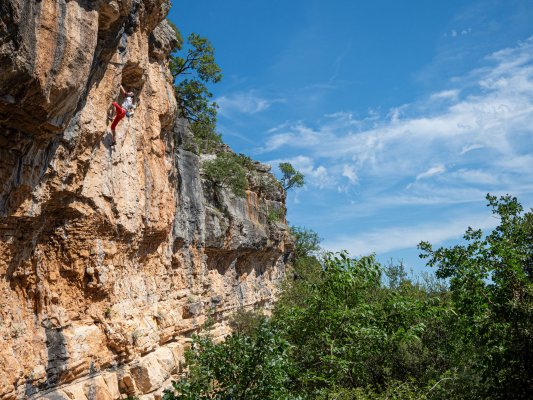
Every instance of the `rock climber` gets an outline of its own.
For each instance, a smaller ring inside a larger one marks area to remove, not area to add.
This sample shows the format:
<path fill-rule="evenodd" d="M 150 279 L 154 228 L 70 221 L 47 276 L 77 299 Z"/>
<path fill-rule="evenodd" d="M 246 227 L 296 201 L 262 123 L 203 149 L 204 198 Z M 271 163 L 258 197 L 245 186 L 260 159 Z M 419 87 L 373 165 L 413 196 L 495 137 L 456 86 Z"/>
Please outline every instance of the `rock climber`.
<path fill-rule="evenodd" d="M 115 107 L 116 113 L 115 117 L 111 125 L 112 137 L 112 146 L 116 145 L 116 135 L 115 131 L 116 127 L 121 120 L 127 115 L 129 116 L 133 114 L 134 107 L 133 100 L 134 92 L 126 92 L 122 85 L 120 87 L 121 92 L 125 98 L 121 106 L 116 102 L 111 103 Z"/>

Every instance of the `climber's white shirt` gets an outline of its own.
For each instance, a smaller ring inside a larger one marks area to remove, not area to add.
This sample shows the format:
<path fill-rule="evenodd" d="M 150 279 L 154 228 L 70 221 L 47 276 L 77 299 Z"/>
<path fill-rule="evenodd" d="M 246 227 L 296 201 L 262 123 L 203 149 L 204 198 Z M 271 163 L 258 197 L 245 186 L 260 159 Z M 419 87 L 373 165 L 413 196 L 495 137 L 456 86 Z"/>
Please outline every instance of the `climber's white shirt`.
<path fill-rule="evenodd" d="M 122 108 L 123 108 L 128 111 L 129 110 L 131 109 L 133 105 L 133 101 L 132 97 L 128 96 L 127 96 L 122 104 Z"/>

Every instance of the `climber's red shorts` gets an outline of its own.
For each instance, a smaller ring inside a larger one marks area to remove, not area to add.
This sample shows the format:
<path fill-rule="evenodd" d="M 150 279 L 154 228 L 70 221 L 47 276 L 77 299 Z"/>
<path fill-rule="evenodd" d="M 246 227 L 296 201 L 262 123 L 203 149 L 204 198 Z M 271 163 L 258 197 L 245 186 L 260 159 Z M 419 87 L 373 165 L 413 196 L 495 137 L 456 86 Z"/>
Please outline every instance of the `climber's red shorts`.
<path fill-rule="evenodd" d="M 122 119 L 126 116 L 126 110 L 119 105 L 118 103 L 114 102 L 111 104 L 115 107 L 116 111 L 116 117 L 115 117 L 111 126 L 111 130 L 114 131 L 117 125 L 120 121 Z"/>

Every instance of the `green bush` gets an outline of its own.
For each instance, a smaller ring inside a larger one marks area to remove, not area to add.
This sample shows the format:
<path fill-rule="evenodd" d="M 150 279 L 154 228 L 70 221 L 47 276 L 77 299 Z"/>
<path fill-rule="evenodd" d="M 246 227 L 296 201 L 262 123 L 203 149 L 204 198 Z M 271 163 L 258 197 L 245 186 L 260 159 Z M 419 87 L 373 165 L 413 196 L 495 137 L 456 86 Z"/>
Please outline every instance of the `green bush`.
<path fill-rule="evenodd" d="M 233 314 L 229 320 L 229 325 L 233 332 L 250 336 L 254 336 L 259 326 L 265 321 L 266 321 L 266 317 L 262 313 L 258 311 L 252 310 L 247 311 L 243 309 L 239 309 L 235 314 Z"/>
<path fill-rule="evenodd" d="M 248 156 L 242 153 L 237 154 L 239 155 L 234 155 L 234 158 L 235 156 L 237 162 L 246 170 L 252 172 L 250 171 L 255 171 L 255 164 L 253 160 Z"/>
<path fill-rule="evenodd" d="M 320 261 L 316 256 L 319 240 L 315 233 L 301 228 L 293 229 L 297 247 L 293 279 L 288 281 L 269 320 L 252 313 L 243 313 L 235 319 L 235 332 L 224 343 L 214 344 L 209 338 L 198 338 L 188 357 L 190 372 L 184 381 L 175 384 L 164 399 L 350 399 L 371 400 L 402 399 L 529 399 L 532 385 L 533 314 L 533 212 L 524 213 L 516 198 L 505 196 L 499 199 L 489 196 L 489 205 L 501 223 L 485 237 L 481 231 L 469 228 L 465 234 L 466 244 L 436 249 L 424 242 L 419 245 L 430 266 L 437 268 L 437 278 L 412 279 L 407 276 L 402 264 L 381 266 L 372 255 L 354 259 L 343 253 L 327 253 Z"/>
<path fill-rule="evenodd" d="M 285 209 L 282 207 L 279 207 L 275 208 L 271 208 L 268 212 L 267 216 L 267 220 L 269 223 L 273 223 L 278 222 L 283 220 L 285 213 Z"/>
<path fill-rule="evenodd" d="M 203 170 L 207 179 L 211 181 L 216 186 L 220 188 L 226 188 L 230 190 L 235 194 L 242 197 L 245 196 L 245 192 L 248 187 L 248 182 L 246 177 L 246 173 L 243 167 L 236 161 L 236 156 L 232 153 L 220 153 L 215 159 L 207 161 L 203 163 Z"/>
<path fill-rule="evenodd" d="M 291 226 L 290 231 L 295 243 L 294 254 L 296 259 L 303 257 L 314 256 L 320 249 L 320 243 L 322 239 L 319 236 L 316 232 L 310 229 L 303 227 Z"/>
<path fill-rule="evenodd" d="M 189 366 L 189 370 L 186 376 L 178 382 L 174 382 L 172 388 L 165 391 L 163 400 L 191 400 L 224 399 L 261 400 L 298 399 L 290 395 L 287 389 L 288 371 L 290 367 L 288 354 L 289 346 L 273 328 L 268 322 L 262 321 L 256 328 L 253 336 L 235 333 L 226 338 L 224 342 L 216 344 L 208 336 L 198 336 L 194 338 L 193 346 L 186 354 L 186 360 Z"/>
<path fill-rule="evenodd" d="M 430 332 L 441 319 L 446 319 L 448 306 L 444 300 L 427 294 L 415 285 L 406 283 L 399 291 L 389 290 L 382 285 L 383 268 L 372 256 L 359 259 L 351 259 L 344 253 L 327 255 L 321 268 L 310 277 L 298 281 L 299 302 L 291 301 L 287 304 L 282 297 L 275 312 L 275 322 L 284 333 L 286 338 L 297 350 L 293 354 L 293 370 L 292 381 L 297 392 L 306 393 L 312 398 L 324 392 L 334 391 L 343 388 L 347 390 L 370 387 L 377 391 L 386 386 L 387 382 L 414 379 L 424 383 L 439 376 L 439 372 L 432 366 L 435 360 L 431 356 L 433 344 L 425 338 L 431 336 Z"/>

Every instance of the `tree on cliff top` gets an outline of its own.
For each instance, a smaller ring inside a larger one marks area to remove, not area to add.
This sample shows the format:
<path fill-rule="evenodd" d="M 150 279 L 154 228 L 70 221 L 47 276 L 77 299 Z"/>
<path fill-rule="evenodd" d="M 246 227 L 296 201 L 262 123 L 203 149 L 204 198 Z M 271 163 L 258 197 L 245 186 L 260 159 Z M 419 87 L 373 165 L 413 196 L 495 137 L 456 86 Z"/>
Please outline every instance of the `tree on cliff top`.
<path fill-rule="evenodd" d="M 179 43 L 171 56 L 170 69 L 175 81 L 175 92 L 179 106 L 184 116 L 189 120 L 192 130 L 200 144 L 221 142 L 220 135 L 216 133 L 217 105 L 212 99 L 213 95 L 208 89 L 207 84 L 219 82 L 222 77 L 221 70 L 214 59 L 214 49 L 209 40 L 191 32 L 187 40 L 186 53 L 182 58 L 180 51 L 183 43 Z M 174 27 L 178 35 L 179 31 Z"/>
<path fill-rule="evenodd" d="M 305 183 L 304 176 L 301 172 L 296 170 L 291 164 L 287 162 L 279 163 L 279 168 L 282 174 L 282 179 L 281 177 L 280 182 L 284 190 L 287 191 L 293 187 L 302 187 Z"/>

